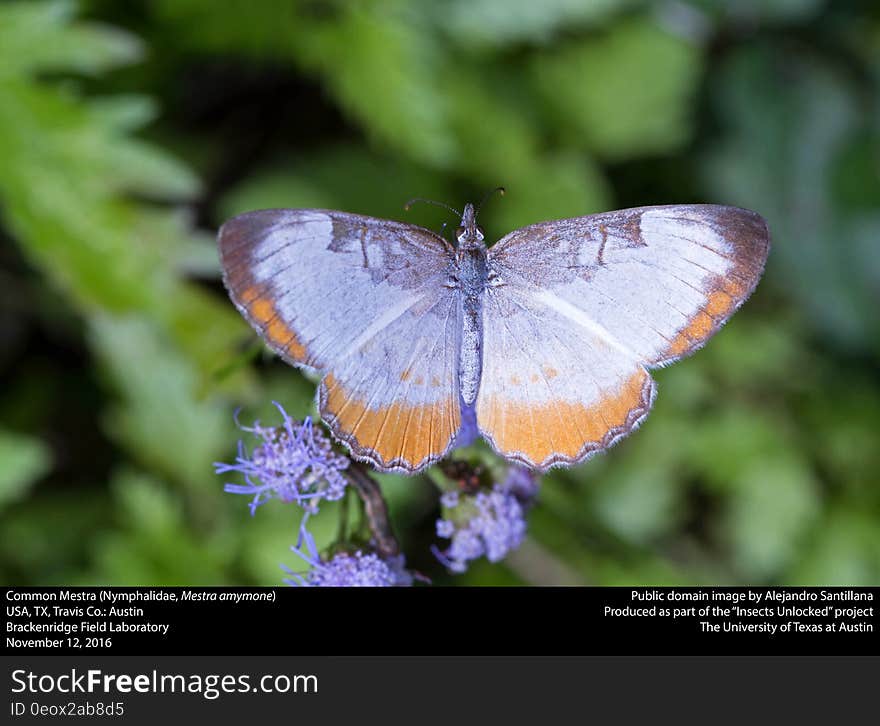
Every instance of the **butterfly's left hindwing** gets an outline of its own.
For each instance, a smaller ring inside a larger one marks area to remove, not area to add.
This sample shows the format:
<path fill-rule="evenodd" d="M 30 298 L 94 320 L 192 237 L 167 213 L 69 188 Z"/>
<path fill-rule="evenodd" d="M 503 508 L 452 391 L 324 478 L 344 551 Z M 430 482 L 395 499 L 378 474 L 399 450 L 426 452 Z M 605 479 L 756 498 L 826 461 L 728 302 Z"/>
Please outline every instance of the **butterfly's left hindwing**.
<path fill-rule="evenodd" d="M 637 427 L 649 410 L 654 398 L 654 384 L 643 363 L 602 333 L 573 319 L 570 310 L 556 308 L 541 298 L 540 291 L 515 284 L 502 284 L 488 289 L 484 299 L 484 342 L 483 375 L 476 406 L 477 421 L 480 431 L 496 451 L 525 465 L 542 470 L 557 465 L 572 465 L 611 445 Z"/>
<path fill-rule="evenodd" d="M 270 346 L 290 363 L 325 373 L 319 389 L 320 412 L 336 436 L 347 444 L 356 456 L 369 461 L 381 470 L 411 472 L 422 469 L 449 450 L 460 425 L 458 382 L 455 373 L 457 350 L 457 299 L 445 285 L 451 258 L 447 243 L 434 233 L 412 225 L 325 210 L 264 210 L 241 215 L 224 224 L 220 232 L 220 249 L 225 283 L 236 306 Z"/>

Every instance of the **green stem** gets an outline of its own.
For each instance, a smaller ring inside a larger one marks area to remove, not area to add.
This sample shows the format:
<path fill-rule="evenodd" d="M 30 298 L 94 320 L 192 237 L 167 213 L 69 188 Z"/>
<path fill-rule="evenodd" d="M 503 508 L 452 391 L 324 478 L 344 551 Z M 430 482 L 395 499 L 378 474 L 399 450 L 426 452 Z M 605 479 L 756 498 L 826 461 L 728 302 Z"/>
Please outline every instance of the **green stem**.
<path fill-rule="evenodd" d="M 343 542 L 347 539 L 349 512 L 349 500 L 350 498 L 348 490 L 345 494 L 340 502 L 339 515 L 339 525 L 337 541 Z"/>
<path fill-rule="evenodd" d="M 386 558 L 398 555 L 400 551 L 399 544 L 392 531 L 386 504 L 379 486 L 369 475 L 363 465 L 358 462 L 352 461 L 346 470 L 347 478 L 355 489 L 363 504 L 363 508 L 378 554 Z"/>

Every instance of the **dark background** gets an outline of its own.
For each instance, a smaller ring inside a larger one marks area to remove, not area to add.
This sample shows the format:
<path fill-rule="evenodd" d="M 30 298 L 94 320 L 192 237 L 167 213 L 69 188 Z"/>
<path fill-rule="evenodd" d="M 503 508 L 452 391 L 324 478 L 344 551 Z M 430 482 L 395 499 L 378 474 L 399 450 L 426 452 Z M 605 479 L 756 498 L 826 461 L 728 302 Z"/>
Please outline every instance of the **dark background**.
<path fill-rule="evenodd" d="M 235 456 L 234 409 L 242 407 L 242 420 L 270 419 L 273 398 L 298 417 L 311 413 L 314 383 L 263 352 L 222 291 L 213 239 L 218 224 L 235 213 L 261 207 L 327 207 L 409 220 L 437 229 L 449 216 L 428 206 L 403 212 L 406 199 L 421 195 L 459 206 L 501 183 L 509 192 L 488 204 L 480 220 L 492 240 L 527 222 L 636 205 L 707 201 L 749 207 L 768 218 L 774 244 L 764 279 L 752 299 L 705 351 L 657 374 L 660 396 L 647 424 L 607 455 L 545 478 L 524 545 L 500 565 L 475 564 L 465 576 L 447 577 L 428 554 L 437 514 L 436 492 L 425 478 L 381 477 L 409 561 L 443 584 L 878 584 L 880 580 L 880 382 L 876 371 L 880 349 L 880 17 L 875 4 L 804 0 L 692 2 L 463 0 L 366 3 L 178 0 L 93 2 L 0 2 L 0 580 L 25 584 L 278 584 L 281 562 L 294 566 L 295 511 L 274 502 L 249 518 L 244 499 L 225 494 L 211 464 Z M 331 506 L 311 523 L 320 542 L 331 539 L 337 520 Z"/>

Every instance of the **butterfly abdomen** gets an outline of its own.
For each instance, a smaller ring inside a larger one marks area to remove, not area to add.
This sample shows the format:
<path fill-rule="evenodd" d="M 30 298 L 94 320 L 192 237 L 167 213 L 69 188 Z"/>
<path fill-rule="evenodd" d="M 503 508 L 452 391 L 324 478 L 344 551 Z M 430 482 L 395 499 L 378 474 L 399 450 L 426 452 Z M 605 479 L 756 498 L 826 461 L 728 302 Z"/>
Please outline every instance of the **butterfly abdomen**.
<path fill-rule="evenodd" d="M 468 406 L 475 402 L 479 388 L 482 365 L 482 312 L 483 294 L 487 278 L 487 259 L 485 246 L 459 250 L 458 259 L 458 278 L 461 291 L 460 300 L 462 338 L 459 360 L 459 381 L 462 400 Z"/>

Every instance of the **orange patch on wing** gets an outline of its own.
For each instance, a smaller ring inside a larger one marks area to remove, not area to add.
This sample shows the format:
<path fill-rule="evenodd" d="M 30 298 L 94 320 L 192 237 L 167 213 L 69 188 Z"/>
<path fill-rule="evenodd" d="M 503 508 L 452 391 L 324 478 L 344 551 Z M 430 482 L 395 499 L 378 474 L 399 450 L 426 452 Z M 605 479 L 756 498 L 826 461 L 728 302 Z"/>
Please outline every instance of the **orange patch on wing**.
<path fill-rule="evenodd" d="M 683 333 L 679 333 L 672 341 L 668 350 L 668 355 L 679 356 L 686 352 L 691 345 L 691 341 Z"/>
<path fill-rule="evenodd" d="M 727 292 L 720 290 L 710 294 L 705 310 L 708 314 L 714 317 L 722 317 L 726 315 L 734 305 L 734 300 Z"/>
<path fill-rule="evenodd" d="M 253 317 L 262 325 L 266 325 L 275 315 L 275 309 L 273 303 L 266 298 L 254 297 L 250 305 L 250 311 Z"/>
<path fill-rule="evenodd" d="M 551 366 L 545 364 L 542 369 L 544 374 L 548 380 L 558 376 L 558 371 Z"/>
<path fill-rule="evenodd" d="M 687 324 L 672 340 L 666 350 L 652 362 L 664 361 L 670 358 L 685 355 L 713 334 L 717 329 L 733 312 L 738 303 L 742 302 L 756 283 L 763 265 L 763 258 L 759 260 L 753 259 L 741 259 L 725 274 L 716 276 L 708 283 L 708 297 L 705 304 Z M 766 248 L 761 256 L 766 257 Z"/>
<path fill-rule="evenodd" d="M 714 327 L 715 323 L 711 316 L 704 312 L 700 312 L 693 318 L 685 329 L 685 334 L 694 341 L 698 341 L 703 339 L 710 335 Z"/>
<path fill-rule="evenodd" d="M 396 460 L 413 469 L 430 456 L 442 454 L 460 426 L 460 413 L 453 397 L 449 396 L 432 404 L 420 405 L 408 405 L 404 403 L 395 403 L 388 406 L 369 407 L 365 402 L 352 396 L 332 374 L 328 374 L 323 384 L 326 391 L 323 414 L 332 418 L 343 434 L 353 436 L 358 446 L 376 453 L 387 464 Z"/>
<path fill-rule="evenodd" d="M 248 288 L 241 299 L 250 301 L 246 303 L 252 317 L 260 326 L 266 339 L 278 349 L 282 350 L 295 360 L 299 362 L 305 362 L 308 356 L 305 348 L 299 341 L 295 332 L 288 327 L 282 320 L 272 300 L 262 295 L 254 288 Z"/>
<path fill-rule="evenodd" d="M 704 311 L 700 311 L 691 319 L 686 327 L 680 331 L 670 346 L 669 352 L 674 355 L 680 355 L 712 334 L 715 323 L 712 317 Z"/>
<path fill-rule="evenodd" d="M 740 298 L 744 296 L 747 290 L 740 280 L 732 277 L 728 277 L 725 282 L 724 287 L 724 291 L 734 298 Z"/>
<path fill-rule="evenodd" d="M 244 304 L 249 305 L 255 300 L 261 297 L 261 289 L 255 285 L 247 288 L 240 294 L 240 301 Z"/>
<path fill-rule="evenodd" d="M 644 369 L 639 369 L 616 390 L 606 394 L 597 402 L 588 406 L 581 403 L 555 400 L 542 405 L 515 401 L 497 395 L 478 402 L 477 413 L 480 429 L 491 436 L 497 448 L 505 454 L 520 453 L 536 466 L 546 466 L 554 455 L 562 455 L 573 460 L 591 441 L 597 448 L 607 445 L 606 438 L 611 431 L 626 428 L 632 410 L 649 405 L 644 393 L 650 377 Z"/>

